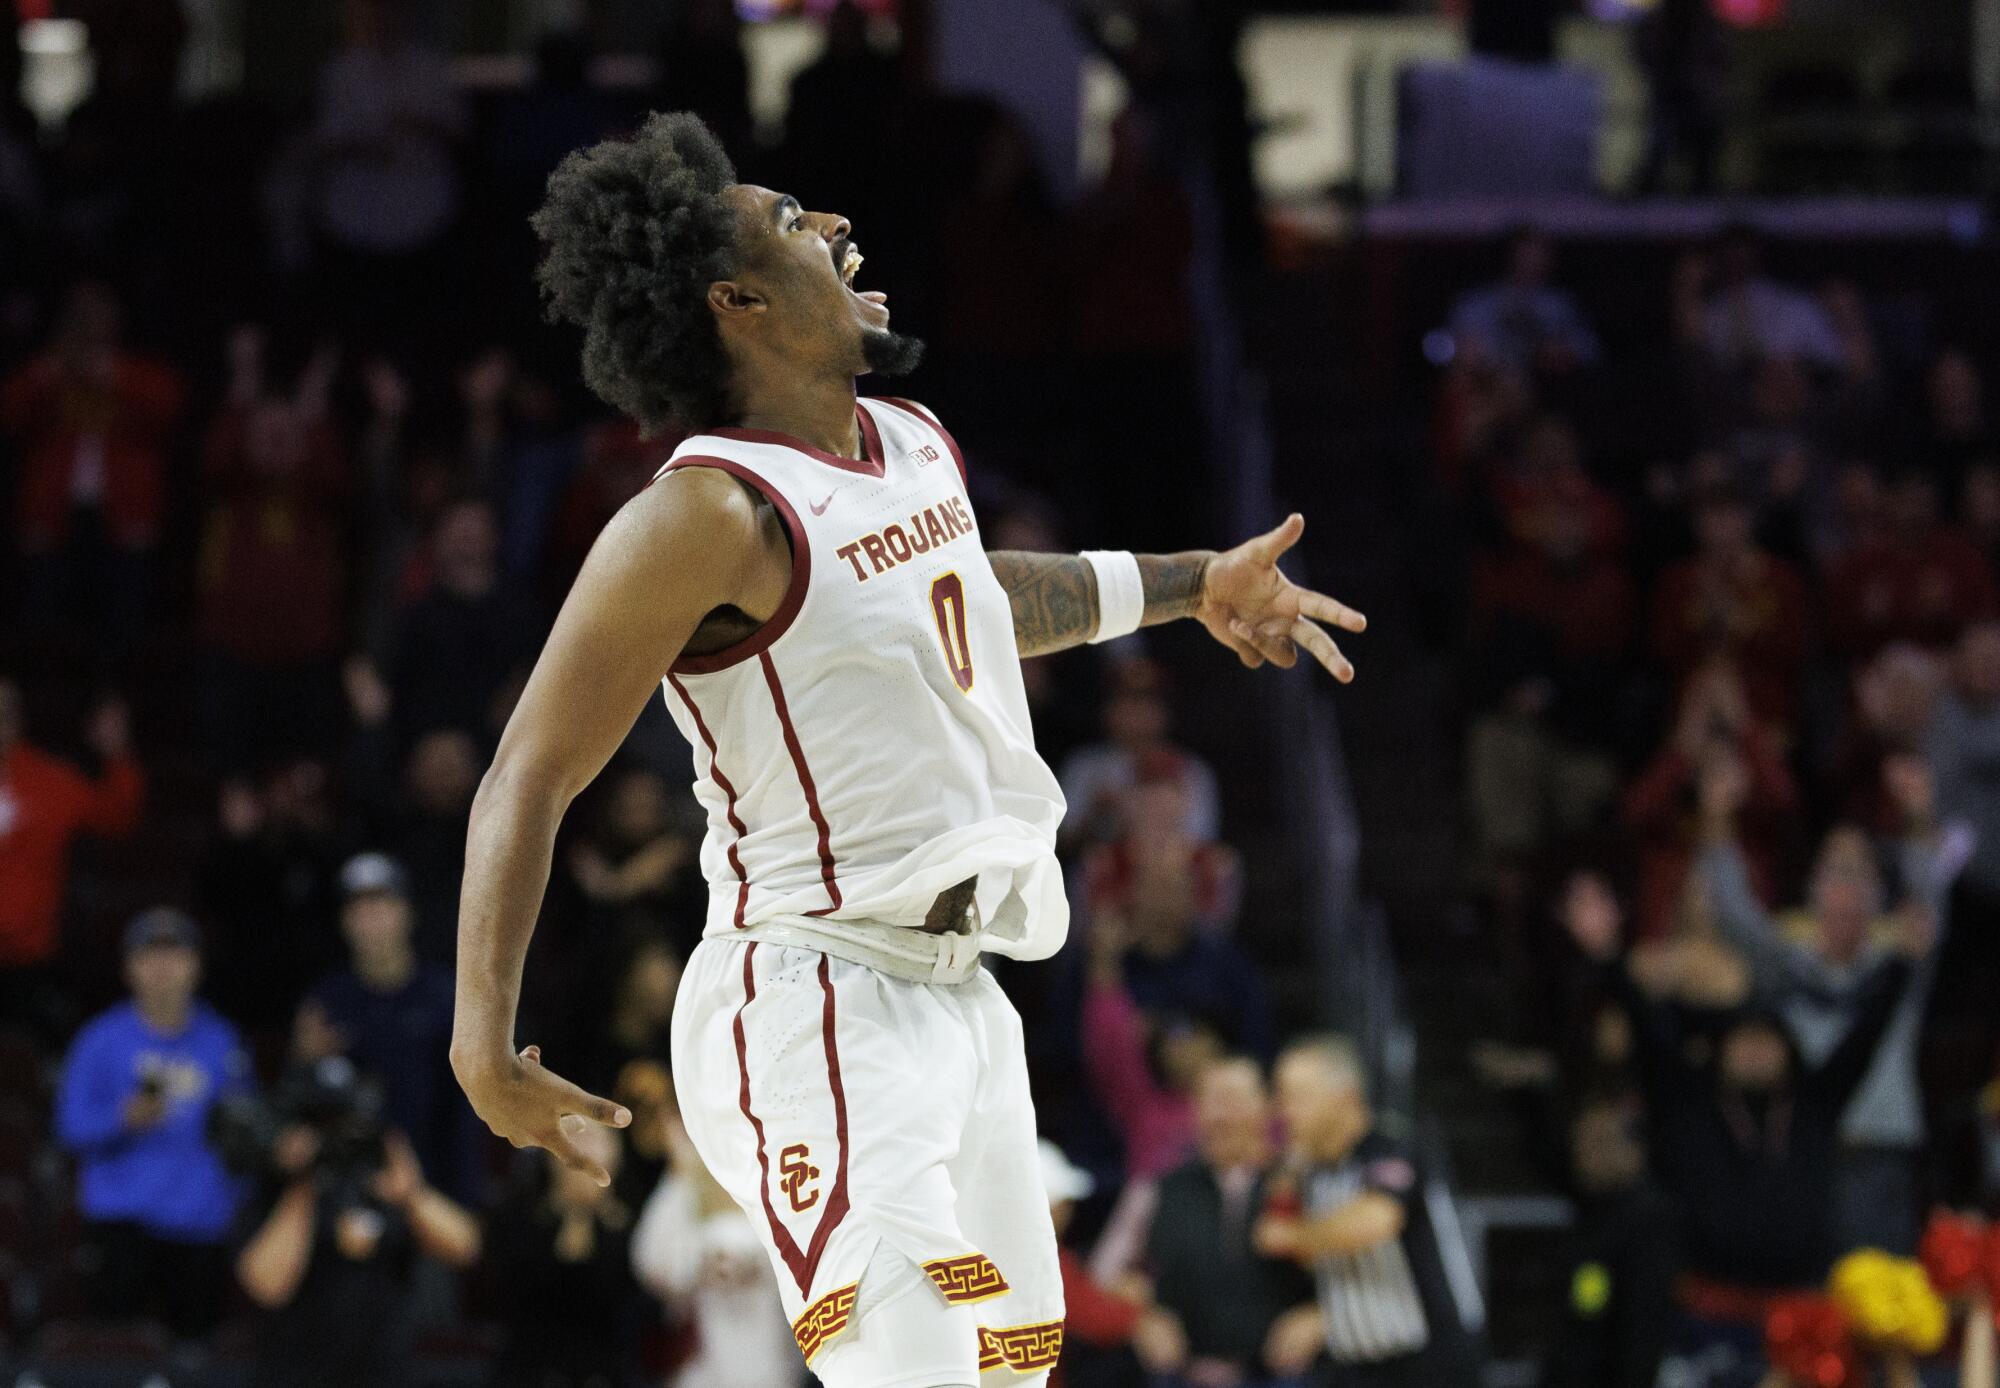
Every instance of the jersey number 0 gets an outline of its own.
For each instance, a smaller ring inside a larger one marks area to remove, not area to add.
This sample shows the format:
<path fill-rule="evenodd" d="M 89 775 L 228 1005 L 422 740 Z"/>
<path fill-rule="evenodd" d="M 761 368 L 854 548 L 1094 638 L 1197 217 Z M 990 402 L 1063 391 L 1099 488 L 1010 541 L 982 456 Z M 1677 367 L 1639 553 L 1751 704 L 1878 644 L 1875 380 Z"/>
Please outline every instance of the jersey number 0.
<path fill-rule="evenodd" d="M 966 625 L 966 603 L 962 581 L 954 571 L 936 578 L 931 587 L 930 600 L 946 660 L 958 689 L 969 693 L 974 679 Z"/>

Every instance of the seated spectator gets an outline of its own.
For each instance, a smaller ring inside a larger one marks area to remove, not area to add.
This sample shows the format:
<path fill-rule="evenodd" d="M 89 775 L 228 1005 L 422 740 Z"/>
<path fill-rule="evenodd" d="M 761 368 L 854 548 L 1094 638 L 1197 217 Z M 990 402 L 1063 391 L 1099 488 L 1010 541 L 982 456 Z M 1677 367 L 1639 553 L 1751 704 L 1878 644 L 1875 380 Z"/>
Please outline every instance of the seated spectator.
<path fill-rule="evenodd" d="M 633 1274 L 630 1248 L 635 1212 L 608 1188 L 543 1151 L 531 1186 L 496 1209 L 484 1224 L 482 1268 L 490 1277 L 504 1334 L 489 1383 L 494 1388 L 638 1388 L 638 1334 L 643 1300 Z M 572 1135 L 573 1142 L 616 1179 L 620 1163 L 620 1134 L 599 1124 L 585 1124 Z"/>
<path fill-rule="evenodd" d="M 334 358 L 323 351 L 288 391 L 267 379 L 263 333 L 246 326 L 232 336 L 227 394 L 204 444 L 205 511 L 198 569 L 198 634 L 212 662 L 202 685 L 209 702 L 209 740 L 229 766 L 256 765 L 280 755 L 321 749 L 337 713 L 334 668 L 345 633 L 344 519 L 347 467 L 327 413 Z"/>
<path fill-rule="evenodd" d="M 1130 934 L 1121 964 L 1125 985 L 1135 1003 L 1150 1015 L 1202 1020 L 1227 1045 L 1261 1056 L 1274 1052 L 1276 1033 L 1268 989 L 1259 971 L 1234 943 L 1218 933 L 1199 929 L 1195 901 L 1184 892 L 1167 889 L 1182 878 L 1142 876 L 1124 918 Z"/>
<path fill-rule="evenodd" d="M 1345 1039 L 1328 1037 L 1296 1043 L 1277 1061 L 1275 1091 L 1291 1153 L 1292 1172 L 1274 1191 L 1253 1229 L 1253 1248 L 1267 1258 L 1288 1258 L 1312 1272 L 1317 1282 L 1325 1347 L 1334 1360 L 1338 1384 L 1463 1388 L 1476 1379 L 1429 1218 L 1426 1180 L 1407 1150 L 1376 1130 L 1358 1058 Z M 1301 1372 L 1312 1360 L 1302 1357 L 1290 1372 Z"/>
<path fill-rule="evenodd" d="M 703 1167 L 676 1115 L 664 1118 L 667 1173 L 646 1202 L 631 1240 L 633 1267 L 641 1283 L 667 1305 L 671 1318 L 692 1325 L 695 1352 L 668 1380 L 669 1388 L 797 1388 L 806 1382 L 805 1367 L 784 1310 L 768 1255 L 748 1217 Z"/>
<path fill-rule="evenodd" d="M 608 781 L 591 835 L 573 849 L 567 862 L 572 877 L 599 929 L 611 919 L 640 911 L 663 921 L 676 948 L 686 954 L 697 944 L 706 916 L 707 889 L 699 865 L 698 819 L 684 795 L 676 797 L 664 776 L 648 768 L 631 766 L 603 779 Z"/>
<path fill-rule="evenodd" d="M 1676 328 L 1682 339 L 1724 369 L 1737 369 L 1767 358 L 1797 358 L 1821 370 L 1838 371 L 1858 366 L 1831 313 L 1811 295 L 1768 276 L 1763 267 L 1763 239 L 1755 229 L 1739 223 L 1721 231 L 1708 251 L 1690 253 L 1676 269 L 1674 281 Z"/>
<path fill-rule="evenodd" d="M 53 1022 L 58 1003 L 53 966 L 59 947 L 59 919 L 69 888 L 71 845 L 81 834 L 124 835 L 138 824 L 145 777 L 131 751 L 128 713 L 120 702 L 104 702 L 91 716 L 85 736 L 102 763 L 96 776 L 88 776 L 27 742 L 24 703 L 19 685 L 0 677 L 0 1005 L 0 1011 L 46 1026 Z"/>
<path fill-rule="evenodd" d="M 1518 229 L 1507 241 L 1505 271 L 1497 282 L 1465 293 L 1452 308 L 1449 325 L 1458 353 L 1476 360 L 1497 362 L 1514 369 L 1556 376 L 1596 365 L 1600 348 L 1594 330 L 1571 294 L 1551 284 L 1555 248 L 1548 234 L 1535 226 Z"/>
<path fill-rule="evenodd" d="M 1842 656 L 1866 657 L 1890 642 L 1903 641 L 1934 649 L 1952 645 L 1968 624 L 2000 614 L 2000 590 L 1983 555 L 1962 532 L 1939 519 L 1937 483 L 1928 475 L 1911 471 L 1890 485 L 1885 530 L 1872 541 L 1865 540 L 1835 558 L 1826 575 L 1829 644 Z"/>
<path fill-rule="evenodd" d="M 1719 657 L 1728 661 L 1740 681 L 1747 712 L 1785 741 L 1799 718 L 1798 690 L 1808 648 L 1809 627 L 1806 585 L 1795 569 L 1756 545 L 1752 511 L 1742 492 L 1724 485 L 1697 494 L 1693 506 L 1696 553 L 1664 569 L 1656 583 L 1651 620 L 1651 652 L 1678 685 L 1688 682 L 1703 665 Z"/>
<path fill-rule="evenodd" d="M 423 962 L 412 947 L 414 924 L 405 874 L 396 862 L 377 852 L 351 858 L 339 874 L 344 900 L 340 925 L 351 955 L 349 965 L 319 981 L 301 1006 L 295 1033 L 295 1058 L 307 1061 L 342 1055 L 383 1085 L 388 1119 L 405 1135 L 414 1152 L 441 1187 L 463 1203 L 477 1206 L 482 1187 L 484 1134 L 454 1078 L 448 1060 L 453 1008 L 453 980 L 443 968 Z"/>
<path fill-rule="evenodd" d="M 132 998 L 93 1019 L 78 1035 L 64 1064 L 56 1111 L 56 1135 L 79 1163 L 78 1206 L 85 1223 L 81 1241 L 93 1252 L 92 1311 L 104 1317 L 159 1316 L 178 1337 L 204 1336 L 219 1322 L 228 1286 L 229 1239 L 243 1193 L 208 1142 L 207 1119 L 217 1100 L 246 1089 L 250 1066 L 233 1027 L 198 998 L 200 941 L 193 921 L 175 910 L 156 907 L 131 920 L 124 934 L 124 974 Z"/>
<path fill-rule="evenodd" d="M 1172 741 L 1168 678 L 1160 665 L 1147 657 L 1137 656 L 1113 661 L 1107 672 L 1107 689 L 1102 710 L 1103 742 L 1077 749 L 1063 763 L 1059 777 L 1069 809 L 1062 832 L 1065 851 L 1116 839 L 1122 831 L 1123 795 L 1141 779 L 1142 771 L 1180 782 L 1186 793 L 1184 831 L 1195 840 L 1213 841 L 1220 833 L 1220 809 L 1214 773 L 1203 759 Z"/>
<path fill-rule="evenodd" d="M 1647 1180 L 1645 1147 L 1632 1106 L 1615 1095 L 1596 1097 L 1585 1103 L 1568 1125 L 1571 1185 L 1579 1206 L 1576 1224 L 1567 1237 L 1561 1258 L 1567 1294 L 1562 1321 L 1541 1379 L 1546 1388 L 1654 1388 L 1672 1329 L 1672 1285 L 1677 1270 L 1676 1213 L 1670 1201 Z"/>
<path fill-rule="evenodd" d="M 1970 469 L 2000 461 L 2000 433 L 1996 433 L 1987 405 L 1985 383 L 1974 360 L 1960 347 L 1944 347 L 1932 356 L 1926 376 L 1922 415 L 1906 447 L 1907 462 L 1937 474 L 1946 497 L 1963 500 L 1962 484 Z"/>
<path fill-rule="evenodd" d="M 1199 1155 L 1159 1181 L 1143 1261 L 1153 1280 L 1158 1312 L 1174 1330 L 1165 1345 L 1176 1353 L 1143 1353 L 1161 1388 L 1228 1382 L 1243 1388 L 1279 1388 L 1318 1357 L 1324 1334 L 1310 1279 L 1293 1260 L 1266 1258 L 1252 1246 L 1252 1230 L 1269 1197 L 1274 1173 L 1269 1095 L 1255 1061 L 1231 1057 L 1204 1068 L 1194 1094 Z"/>
<path fill-rule="evenodd" d="M 218 792 L 216 822 L 196 872 L 197 896 L 211 941 L 206 978 L 219 1007 L 249 1033 L 263 1055 L 266 1043 L 289 1036 L 298 1001 L 310 983 L 336 964 L 343 953 L 335 922 L 338 914 L 339 823 L 327 769 L 321 762 L 302 760 L 283 765 L 258 781 L 243 779 L 226 782 Z"/>
<path fill-rule="evenodd" d="M 73 290 L 48 350 L 0 382 L 0 435 L 10 436 L 17 451 L 15 540 L 22 560 L 24 581 L 19 611 L 27 626 L 47 632 L 63 629 L 90 631 L 92 654 L 115 666 L 131 650 L 145 617 L 152 584 L 151 560 L 166 521 L 165 460 L 185 392 L 181 379 L 167 366 L 123 348 L 123 309 L 106 285 L 86 282 Z"/>
<path fill-rule="evenodd" d="M 1913 909 L 1900 919 L 1895 953 L 1869 975 L 1846 1033 L 1817 1064 L 1807 1064 L 1781 1015 L 1759 1006 L 1724 1015 L 1711 1043 L 1695 1049 L 1682 1015 L 1644 990 L 1619 954 L 1615 923 L 1594 917 L 1571 918 L 1577 947 L 1603 969 L 1607 985 L 1632 1018 L 1635 1052 L 1651 1116 L 1655 1169 L 1685 1210 L 1685 1274 L 1679 1290 L 1689 1350 L 1707 1349 L 1734 1365 L 1717 1382 L 1753 1385 L 1761 1373 L 1763 1311 L 1773 1294 L 1821 1286 L 1836 1253 L 1835 1184 L 1842 1118 L 1871 1064 L 1910 979 L 1911 963 L 1930 949 L 1932 929 L 1928 914 Z"/>
<path fill-rule="evenodd" d="M 454 1268 L 470 1267 L 480 1253 L 480 1227 L 466 1211 L 429 1185 L 407 1139 L 391 1131 L 379 1163 L 356 1180 L 346 1171 L 320 1165 L 320 1135 L 308 1127 L 292 1127 L 278 1138 L 278 1181 L 263 1197 L 235 1263 L 237 1279 L 259 1309 L 256 1360 L 249 1382 L 256 1388 L 351 1388 L 358 1384 L 395 1388 L 409 1381 L 413 1294 L 420 1256 Z"/>
<path fill-rule="evenodd" d="M 379 312 L 387 322 L 408 321 L 411 305 L 437 303 L 440 273 L 451 268 L 435 254 L 458 217 L 461 192 L 456 156 L 466 123 L 464 102 L 445 55 L 407 35 L 402 10 L 387 0 L 347 0 L 340 6 L 341 44 L 320 73 L 310 140 L 314 165 L 309 220 L 328 279 L 328 308 L 369 334 L 380 330 L 366 315 Z"/>
<path fill-rule="evenodd" d="M 1784 837 L 1798 811 L 1799 795 L 1776 738 L 1757 722 L 1733 666 L 1718 657 L 1696 670 L 1685 684 L 1674 734 L 1624 792 L 1621 809 L 1625 824 L 1640 837 L 1640 878 L 1634 905 L 1635 937 L 1650 942 L 1667 936 L 1682 902 L 1687 871 L 1699 844 L 1698 786 L 1704 774 L 1729 774 L 1748 785 L 1739 822 L 1755 883 L 1766 900 L 1775 886 Z"/>
<path fill-rule="evenodd" d="M 1889 645 L 1852 675 L 1853 710 L 1830 750 L 1826 778 L 1833 809 L 1841 821 L 1855 824 L 1881 837 L 1897 837 L 1904 826 L 1900 809 L 1885 793 L 1884 767 L 1891 758 L 1926 754 L 1948 678 L 1948 665 L 1939 655 L 1906 643 Z"/>
<path fill-rule="evenodd" d="M 1202 931 L 1225 934 L 1235 918 L 1238 892 L 1238 857 L 1229 846 L 1200 838 L 1189 832 L 1188 787 L 1173 762 L 1149 755 L 1139 766 L 1139 781 L 1122 792 L 1121 829 L 1116 839 L 1093 847 L 1085 856 L 1081 868 L 1083 905 L 1087 914 L 1127 914 L 1140 909 L 1178 909 L 1184 903 Z"/>
<path fill-rule="evenodd" d="M 455 729 L 485 740 L 496 737 L 537 649 L 543 631 L 531 605 L 505 584 L 499 565 L 497 525 L 491 508 L 481 501 L 459 501 L 444 510 L 431 541 L 430 591 L 404 608 L 397 618 L 387 682 L 393 698 L 391 712 L 402 743 L 439 729 Z"/>
<path fill-rule="evenodd" d="M 1505 511 L 1510 539 L 1475 563 L 1467 637 L 1471 679 L 1480 708 L 1468 732 L 1466 792 L 1480 872 L 1491 885 L 1543 849 L 1594 823 L 1613 797 L 1616 771 L 1606 752 L 1622 662 L 1632 634 L 1634 588 L 1614 547 L 1623 531 L 1616 508 L 1562 448 L 1545 446 L 1547 464 L 1510 485 Z"/>

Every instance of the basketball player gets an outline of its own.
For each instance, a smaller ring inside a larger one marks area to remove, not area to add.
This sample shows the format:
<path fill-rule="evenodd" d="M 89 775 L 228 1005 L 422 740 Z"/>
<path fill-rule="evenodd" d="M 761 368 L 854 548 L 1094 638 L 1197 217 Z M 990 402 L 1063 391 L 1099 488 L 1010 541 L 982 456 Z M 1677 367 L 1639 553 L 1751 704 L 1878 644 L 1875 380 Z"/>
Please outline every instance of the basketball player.
<path fill-rule="evenodd" d="M 727 158 L 698 119 L 678 113 L 565 160 L 534 223 L 548 248 L 540 279 L 554 314 L 583 327 L 586 381 L 647 428 L 693 427 L 656 480 L 607 525 L 570 593 L 483 782 L 472 818 L 463 891 L 453 1066 L 479 1114 L 499 1134 L 604 1177 L 571 1136 L 583 1120 L 623 1126 L 629 1114 L 544 1069 L 537 1047 L 513 1048 L 519 981 L 562 813 L 617 749 L 657 684 L 690 744 L 708 828 L 701 861 L 712 892 L 705 938 L 688 961 L 673 1020 L 673 1061 L 682 1119 L 700 1158 L 761 1231 L 803 1354 L 828 1388 L 956 1388 L 1044 1380 L 1060 1349 L 1063 1305 L 1017 1015 L 979 960 L 983 951 L 1036 960 L 1061 946 L 1069 918 L 1053 848 L 1064 801 L 1033 745 L 1019 659 L 1191 616 L 1248 664 L 1292 665 L 1302 647 L 1344 682 L 1353 671 L 1318 621 L 1359 632 L 1360 615 L 1285 580 L 1276 561 L 1301 535 L 1299 516 L 1231 551 L 1160 555 L 983 553 L 958 448 L 930 412 L 908 401 L 855 398 L 856 376 L 909 371 L 921 345 L 892 331 L 884 295 L 852 288 L 859 259 L 847 221 L 736 180 Z"/>

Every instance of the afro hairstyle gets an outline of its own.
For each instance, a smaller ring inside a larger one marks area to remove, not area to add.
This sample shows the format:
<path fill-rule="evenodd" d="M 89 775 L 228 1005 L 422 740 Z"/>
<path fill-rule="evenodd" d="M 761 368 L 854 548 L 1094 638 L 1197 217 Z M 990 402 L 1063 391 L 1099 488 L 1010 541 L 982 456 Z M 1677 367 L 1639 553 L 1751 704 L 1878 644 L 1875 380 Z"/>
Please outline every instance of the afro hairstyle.
<path fill-rule="evenodd" d="M 549 179 L 546 198 L 530 223 L 547 248 L 537 273 L 550 321 L 573 323 L 583 330 L 583 379 L 600 398 L 635 419 L 648 436 L 674 425 L 699 430 L 727 422 L 729 415 L 728 362 L 705 298 L 710 284 L 735 269 L 735 213 L 721 195 L 735 180 L 735 168 L 718 140 L 697 115 L 652 113 L 632 138 L 606 141 L 567 156 Z"/>

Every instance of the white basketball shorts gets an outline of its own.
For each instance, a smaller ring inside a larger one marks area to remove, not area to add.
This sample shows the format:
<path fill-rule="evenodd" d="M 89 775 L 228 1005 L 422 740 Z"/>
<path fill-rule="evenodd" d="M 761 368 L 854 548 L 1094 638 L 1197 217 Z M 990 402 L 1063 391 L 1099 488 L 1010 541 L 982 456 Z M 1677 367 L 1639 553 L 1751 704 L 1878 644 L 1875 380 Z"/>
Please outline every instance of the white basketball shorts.
<path fill-rule="evenodd" d="M 702 941 L 684 970 L 673 1021 L 673 1065 L 681 1117 L 700 1157 L 761 1232 L 801 1351 L 826 1388 L 935 1388 L 939 1384 L 1019 1385 L 1041 1381 L 1059 1356 L 1064 1312 L 1058 1256 L 1041 1175 L 1019 1016 L 988 971 L 951 985 L 907 981 L 808 949 L 722 938 Z"/>

